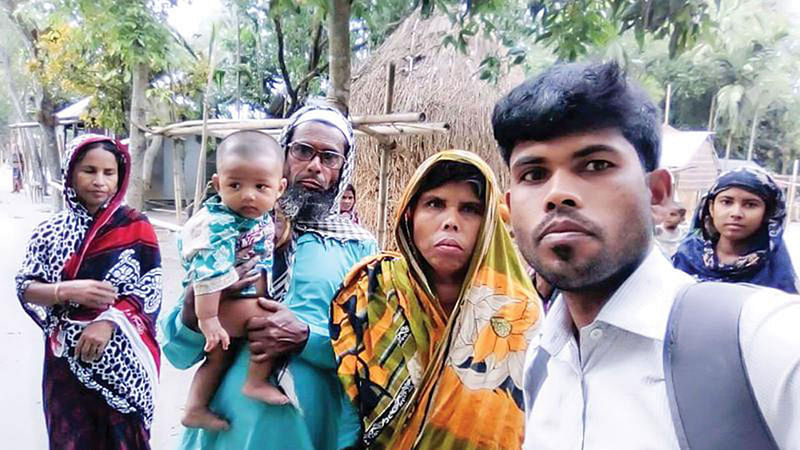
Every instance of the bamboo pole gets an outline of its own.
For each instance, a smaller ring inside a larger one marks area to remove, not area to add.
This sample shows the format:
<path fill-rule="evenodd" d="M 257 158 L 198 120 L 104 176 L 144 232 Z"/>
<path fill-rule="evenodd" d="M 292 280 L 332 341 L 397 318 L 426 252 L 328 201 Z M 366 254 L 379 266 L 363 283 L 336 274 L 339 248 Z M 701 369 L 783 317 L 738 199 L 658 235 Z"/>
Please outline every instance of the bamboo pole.
<path fill-rule="evenodd" d="M 385 248 L 385 243 L 387 223 L 388 172 L 388 163 L 392 146 L 390 142 L 384 141 L 379 143 L 380 154 L 379 193 L 378 241 L 380 248 Z M 395 64 L 391 62 L 387 66 L 387 82 L 384 106 L 384 114 L 389 114 L 393 106 L 393 99 L 395 75 Z"/>
<path fill-rule="evenodd" d="M 360 125 L 355 128 L 356 136 L 369 136 L 377 138 L 384 136 L 428 135 L 448 132 L 450 127 L 448 123 L 439 122 L 437 123 L 399 124 L 377 125 Z M 277 136 L 281 134 L 281 129 L 264 129 L 255 127 L 237 128 L 226 127 L 224 128 L 209 129 L 208 133 L 216 137 L 224 137 L 233 132 L 248 129 L 261 131 L 271 136 Z M 202 133 L 202 127 L 193 127 L 184 130 L 174 131 L 164 136 L 171 138 L 197 135 Z"/>
<path fill-rule="evenodd" d="M 800 164 L 800 160 L 795 159 L 793 166 L 792 175 L 788 189 L 788 208 L 786 220 L 786 226 L 790 223 L 793 217 L 794 211 L 794 207 L 796 192 L 796 186 L 798 175 L 798 171 Z"/>
<path fill-rule="evenodd" d="M 728 135 L 728 136 L 725 149 L 725 159 L 728 160 L 730 159 L 731 147 L 733 133 L 731 130 Z"/>
<path fill-rule="evenodd" d="M 759 116 L 758 103 L 756 103 L 756 111 L 755 111 L 752 125 L 751 130 L 749 143 L 748 147 L 747 158 L 748 161 L 751 161 L 753 156 L 754 145 L 757 125 Z"/>
<path fill-rule="evenodd" d="M 181 139 L 173 140 L 173 183 L 177 224 L 182 226 L 183 222 L 182 211 L 183 206 L 184 186 L 183 187 L 184 177 L 183 165 L 185 150 L 185 141 Z"/>
<path fill-rule="evenodd" d="M 218 119 L 210 119 L 206 122 L 210 130 L 225 130 L 230 129 L 234 130 L 255 129 L 276 129 L 280 130 L 289 124 L 289 119 L 264 119 L 242 120 Z M 355 116 L 350 120 L 354 127 L 366 124 L 407 123 L 423 122 L 426 118 L 424 112 L 411 112 L 406 113 Z M 163 127 L 157 127 L 152 130 L 152 134 L 163 134 L 170 136 L 175 134 L 175 130 L 180 130 L 182 134 L 186 134 L 184 129 L 189 128 L 198 131 L 204 122 L 201 120 L 193 120 L 173 124 Z"/>
<path fill-rule="evenodd" d="M 709 117 L 707 129 L 709 131 L 714 131 L 715 127 L 716 117 L 716 96 L 712 96 L 711 104 L 709 110 Z"/>
<path fill-rule="evenodd" d="M 212 27 L 212 33 L 209 45 L 207 82 L 204 95 L 203 114 L 203 121 L 201 135 L 201 144 L 199 152 L 194 200 L 192 212 L 193 216 L 200 209 L 205 191 L 206 181 L 206 169 L 205 171 L 208 134 L 208 116 L 210 91 L 212 86 L 214 69 L 213 52 L 215 37 L 215 27 Z"/>

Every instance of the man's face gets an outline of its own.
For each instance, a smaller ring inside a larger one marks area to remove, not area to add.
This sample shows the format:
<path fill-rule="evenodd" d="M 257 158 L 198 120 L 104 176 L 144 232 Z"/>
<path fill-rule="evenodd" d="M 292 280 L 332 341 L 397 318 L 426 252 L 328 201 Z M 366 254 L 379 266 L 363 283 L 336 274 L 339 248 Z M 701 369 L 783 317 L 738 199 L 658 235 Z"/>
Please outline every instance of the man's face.
<path fill-rule="evenodd" d="M 669 193 L 669 175 L 661 169 L 646 175 L 634 148 L 617 129 L 612 128 L 561 137 L 548 141 L 520 141 L 513 149 L 510 162 L 511 185 L 507 198 L 511 213 L 511 221 L 520 250 L 537 272 L 560 289 L 567 291 L 587 291 L 619 282 L 637 267 L 648 251 L 652 232 L 651 203 L 661 203 Z"/>
<path fill-rule="evenodd" d="M 284 212 L 292 219 L 307 220 L 318 219 L 328 213 L 333 206 L 337 192 L 341 169 L 341 165 L 333 164 L 340 168 L 329 167 L 330 163 L 337 159 L 340 164 L 345 157 L 346 141 L 341 132 L 335 127 L 319 122 L 307 122 L 299 125 L 294 129 L 288 149 L 284 170 L 289 186 L 281 201 Z"/>
<path fill-rule="evenodd" d="M 315 155 L 310 161 L 304 161 L 294 157 L 290 151 L 286 159 L 285 174 L 290 186 L 301 185 L 308 190 L 317 191 L 326 191 L 337 184 L 339 177 L 340 169 L 332 169 L 323 164 L 319 154 Z M 301 143 L 309 145 L 318 151 L 334 151 L 344 156 L 346 144 L 345 138 L 338 129 L 321 122 L 306 122 L 297 126 L 292 133 L 291 143 Z"/>

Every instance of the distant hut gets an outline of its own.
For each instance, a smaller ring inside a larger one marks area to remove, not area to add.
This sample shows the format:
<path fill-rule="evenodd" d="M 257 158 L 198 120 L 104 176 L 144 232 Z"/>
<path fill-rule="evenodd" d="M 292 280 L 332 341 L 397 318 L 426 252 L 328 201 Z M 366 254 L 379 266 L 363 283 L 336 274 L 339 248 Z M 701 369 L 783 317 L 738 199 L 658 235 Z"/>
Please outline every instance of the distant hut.
<path fill-rule="evenodd" d="M 494 170 L 502 186 L 506 186 L 507 170 L 497 151 L 497 146 L 492 134 L 490 119 L 494 105 L 499 98 L 524 79 L 521 71 L 513 71 L 494 85 L 479 79 L 479 65 L 486 56 L 502 50 L 500 44 L 484 37 L 480 32 L 472 38 L 466 56 L 450 46 L 446 47 L 442 44 L 443 38 L 454 29 L 447 16 L 435 16 L 424 20 L 418 13 L 408 17 L 372 56 L 357 70 L 352 84 L 350 109 L 352 114 L 382 114 L 387 78 L 387 64 L 393 62 L 396 66 L 393 111 L 402 112 L 420 111 L 426 113 L 428 121 L 450 123 L 450 133 L 404 137 L 400 137 L 389 161 L 388 200 L 388 229 L 392 231 L 396 205 L 403 188 L 414 171 L 425 158 L 439 151 L 449 149 L 465 149 L 481 155 Z M 357 206 L 367 227 L 376 231 L 379 214 L 379 147 L 374 139 L 361 138 L 358 143 L 359 149 L 355 179 L 357 194 Z M 389 248 L 394 246 L 393 235 L 389 230 L 386 241 Z"/>
<path fill-rule="evenodd" d="M 700 197 L 710 188 L 720 171 L 720 164 L 713 145 L 713 133 L 705 131 L 681 131 L 665 124 L 662 129 L 662 144 L 661 167 L 669 169 L 672 174 L 677 198 L 690 211 L 692 212 Z"/>

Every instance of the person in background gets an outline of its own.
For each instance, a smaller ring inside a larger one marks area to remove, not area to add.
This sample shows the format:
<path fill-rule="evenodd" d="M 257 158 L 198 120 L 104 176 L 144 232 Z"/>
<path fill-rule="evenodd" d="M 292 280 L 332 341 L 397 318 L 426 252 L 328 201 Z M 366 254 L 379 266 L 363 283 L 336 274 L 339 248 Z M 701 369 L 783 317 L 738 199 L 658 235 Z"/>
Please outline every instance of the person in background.
<path fill-rule="evenodd" d="M 162 268 L 156 234 L 145 216 L 123 204 L 131 168 L 128 150 L 105 136 L 87 134 L 75 138 L 68 146 L 63 167 L 65 209 L 39 225 L 30 240 L 23 265 L 16 278 L 17 294 L 24 309 L 44 332 L 45 354 L 42 381 L 45 418 L 51 449 L 148 449 L 161 361 L 155 327 L 162 300 Z"/>
<path fill-rule="evenodd" d="M 668 200 L 665 205 L 660 207 L 662 216 L 660 222 L 655 224 L 654 238 L 657 244 L 667 257 L 671 257 L 676 251 L 676 250 L 688 231 L 681 226 L 685 221 L 686 209 L 678 203 L 673 200 Z"/>
<path fill-rule="evenodd" d="M 348 184 L 341 198 L 340 203 L 339 214 L 344 218 L 356 224 L 360 224 L 360 219 L 356 207 L 356 194 L 354 186 L 352 184 Z"/>
<path fill-rule="evenodd" d="M 22 191 L 23 187 L 24 161 L 23 155 L 19 151 L 15 149 L 12 153 L 10 158 L 12 170 L 12 178 L 13 188 L 12 192 L 15 193 Z"/>
<path fill-rule="evenodd" d="M 765 171 L 749 168 L 739 168 L 720 175 L 709 191 L 701 201 L 694 216 L 689 235 L 684 239 L 673 258 L 673 265 L 700 280 L 750 283 L 779 289 L 789 293 L 798 293 L 798 280 L 783 238 L 786 213 L 784 194 L 772 178 Z"/>

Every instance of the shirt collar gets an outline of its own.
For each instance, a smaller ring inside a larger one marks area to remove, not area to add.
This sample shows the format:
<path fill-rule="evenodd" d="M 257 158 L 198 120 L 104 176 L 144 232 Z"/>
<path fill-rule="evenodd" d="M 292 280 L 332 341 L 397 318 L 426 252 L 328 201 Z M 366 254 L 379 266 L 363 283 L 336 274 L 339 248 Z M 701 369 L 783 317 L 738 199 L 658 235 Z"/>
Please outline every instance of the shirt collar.
<path fill-rule="evenodd" d="M 236 221 L 237 226 L 251 227 L 260 222 L 263 221 L 266 215 L 255 219 L 246 217 L 239 214 L 222 202 L 221 197 L 217 194 L 208 199 L 204 204 L 210 212 L 219 213 L 226 213 L 232 216 Z"/>
<path fill-rule="evenodd" d="M 684 286 L 694 281 L 690 276 L 674 268 L 660 250 L 652 246 L 648 254 L 639 266 L 623 283 L 604 305 L 594 322 L 600 322 L 655 340 L 663 340 L 670 311 L 676 294 Z M 572 336 L 572 320 L 562 294 L 553 303 L 543 325 L 541 346 L 552 355 L 560 351 Z"/>

